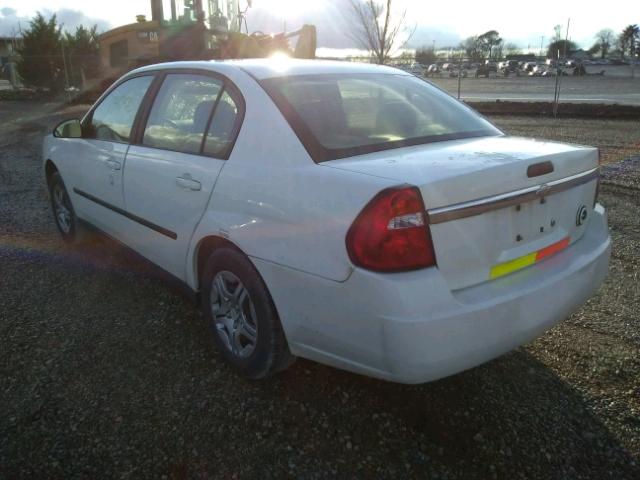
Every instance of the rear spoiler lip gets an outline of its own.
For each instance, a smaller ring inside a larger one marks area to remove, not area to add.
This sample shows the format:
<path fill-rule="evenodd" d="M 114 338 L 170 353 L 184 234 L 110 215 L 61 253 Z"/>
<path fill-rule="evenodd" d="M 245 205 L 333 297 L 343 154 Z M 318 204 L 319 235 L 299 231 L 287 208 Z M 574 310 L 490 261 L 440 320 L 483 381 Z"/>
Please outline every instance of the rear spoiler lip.
<path fill-rule="evenodd" d="M 589 182 L 599 178 L 599 167 L 565 178 L 518 190 L 443 207 L 428 210 L 426 214 L 428 223 L 432 225 L 482 214 L 491 211 L 523 203 L 564 191 Z"/>

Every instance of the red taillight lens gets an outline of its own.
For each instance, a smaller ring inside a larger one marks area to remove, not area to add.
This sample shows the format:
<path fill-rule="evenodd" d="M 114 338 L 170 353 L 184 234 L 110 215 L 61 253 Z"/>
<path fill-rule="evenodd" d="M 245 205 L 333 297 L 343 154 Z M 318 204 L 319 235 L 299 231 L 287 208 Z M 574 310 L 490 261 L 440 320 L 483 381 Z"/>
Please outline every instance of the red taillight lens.
<path fill-rule="evenodd" d="M 397 187 L 384 190 L 377 195 L 369 202 L 358 216 L 348 231 L 346 239 L 347 250 L 352 261 L 355 265 L 371 270 L 387 272 L 413 270 L 435 265 L 435 257 L 430 233 L 425 221 L 425 209 L 419 189 L 412 187 Z"/>

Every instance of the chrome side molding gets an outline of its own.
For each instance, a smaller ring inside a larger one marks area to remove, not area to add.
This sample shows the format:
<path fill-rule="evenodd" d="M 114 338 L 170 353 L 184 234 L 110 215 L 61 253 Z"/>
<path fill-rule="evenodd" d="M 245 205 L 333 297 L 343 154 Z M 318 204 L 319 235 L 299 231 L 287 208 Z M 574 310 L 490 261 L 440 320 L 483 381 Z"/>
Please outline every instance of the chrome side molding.
<path fill-rule="evenodd" d="M 491 211 L 523 203 L 564 191 L 597 179 L 600 175 L 597 167 L 588 171 L 558 180 L 515 191 L 443 207 L 433 209 L 426 211 L 429 224 L 437 224 L 449 221 L 479 215 Z"/>

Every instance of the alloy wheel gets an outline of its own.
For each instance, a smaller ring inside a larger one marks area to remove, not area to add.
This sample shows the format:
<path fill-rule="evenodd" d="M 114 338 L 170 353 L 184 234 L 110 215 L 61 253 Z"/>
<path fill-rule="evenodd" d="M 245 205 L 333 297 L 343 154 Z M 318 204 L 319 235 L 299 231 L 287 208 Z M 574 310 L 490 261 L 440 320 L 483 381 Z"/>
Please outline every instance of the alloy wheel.
<path fill-rule="evenodd" d="M 215 329 L 227 349 L 239 358 L 248 358 L 255 349 L 258 337 L 258 327 L 256 311 L 247 289 L 236 275 L 228 271 L 220 271 L 215 275 L 212 286 L 211 299 L 211 308 Z"/>
<path fill-rule="evenodd" d="M 60 228 L 65 234 L 69 234 L 71 230 L 72 217 L 67 195 L 63 187 L 59 184 L 55 184 L 52 193 L 54 213 L 57 222 Z"/>

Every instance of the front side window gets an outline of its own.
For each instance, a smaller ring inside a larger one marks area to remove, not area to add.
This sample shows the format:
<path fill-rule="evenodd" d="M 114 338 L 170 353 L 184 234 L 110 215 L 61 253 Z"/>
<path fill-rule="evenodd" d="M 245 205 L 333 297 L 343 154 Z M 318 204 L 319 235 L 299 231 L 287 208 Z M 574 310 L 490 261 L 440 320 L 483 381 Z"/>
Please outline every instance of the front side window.
<path fill-rule="evenodd" d="M 125 81 L 110 93 L 97 107 L 92 113 L 88 137 L 101 140 L 121 142 L 129 142 L 133 125 L 140 105 L 153 79 L 153 76 L 142 76 Z"/>
<path fill-rule="evenodd" d="M 168 74 L 165 79 L 153 105 L 144 133 L 143 144 L 150 147 L 194 154 L 200 153 L 205 132 L 209 125 L 209 121 L 215 105 L 223 86 L 222 82 L 214 78 L 202 75 L 184 74 Z"/>
<path fill-rule="evenodd" d="M 470 109 L 430 84 L 413 76 L 389 74 L 322 74 L 284 77 L 262 80 L 261 84 L 273 99 L 316 162 L 324 161 L 377 151 L 439 141 L 502 134 L 499 130 Z"/>

